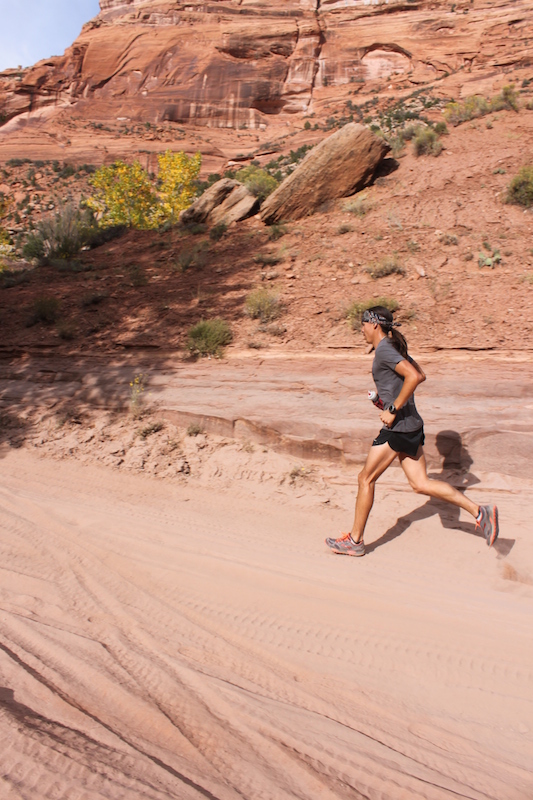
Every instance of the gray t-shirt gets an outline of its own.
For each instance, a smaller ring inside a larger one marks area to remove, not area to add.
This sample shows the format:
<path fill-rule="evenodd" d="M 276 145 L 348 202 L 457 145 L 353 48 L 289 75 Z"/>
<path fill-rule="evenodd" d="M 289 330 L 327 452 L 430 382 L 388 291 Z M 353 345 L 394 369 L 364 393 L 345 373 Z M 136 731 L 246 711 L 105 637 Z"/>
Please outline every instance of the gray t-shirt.
<path fill-rule="evenodd" d="M 404 378 L 395 372 L 396 365 L 405 359 L 396 349 L 388 338 L 384 338 L 377 344 L 372 370 L 372 374 L 378 393 L 386 408 L 396 400 L 403 386 Z M 398 432 L 414 432 L 423 427 L 423 420 L 417 412 L 413 394 L 397 414 L 391 429 Z M 407 360 L 413 360 L 408 356 Z"/>

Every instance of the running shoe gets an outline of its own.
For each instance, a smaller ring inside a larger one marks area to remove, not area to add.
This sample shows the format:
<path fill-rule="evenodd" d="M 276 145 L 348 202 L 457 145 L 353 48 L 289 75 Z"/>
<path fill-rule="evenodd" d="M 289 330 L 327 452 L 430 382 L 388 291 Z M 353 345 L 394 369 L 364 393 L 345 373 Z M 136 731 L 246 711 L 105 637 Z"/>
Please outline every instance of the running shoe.
<path fill-rule="evenodd" d="M 486 506 L 480 506 L 480 512 L 481 516 L 478 522 L 476 520 L 476 528 L 479 527 L 485 538 L 489 547 L 491 547 L 499 536 L 498 510 L 496 505 L 492 506 L 488 505 Z"/>
<path fill-rule="evenodd" d="M 351 538 L 350 534 L 346 534 L 339 539 L 327 538 L 325 541 L 327 545 L 334 553 L 360 557 L 365 555 L 365 547 L 363 541 L 356 542 Z"/>

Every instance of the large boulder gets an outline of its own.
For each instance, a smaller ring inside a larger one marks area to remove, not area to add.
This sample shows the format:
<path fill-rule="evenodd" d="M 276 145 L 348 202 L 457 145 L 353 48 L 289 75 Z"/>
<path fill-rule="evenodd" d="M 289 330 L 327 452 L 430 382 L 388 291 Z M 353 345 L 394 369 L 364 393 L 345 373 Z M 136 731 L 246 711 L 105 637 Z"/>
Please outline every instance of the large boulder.
<path fill-rule="evenodd" d="M 209 225 L 222 224 L 229 225 L 234 222 L 244 219 L 252 214 L 259 206 L 259 200 L 242 184 L 238 184 L 226 197 L 220 204 L 213 209 L 208 218 Z"/>
<path fill-rule="evenodd" d="M 261 210 L 261 217 L 267 225 L 277 221 L 298 219 L 312 213 L 327 201 L 350 195 L 367 185 L 371 180 L 379 164 L 390 149 L 389 145 L 382 139 L 376 136 L 365 126 L 355 123 L 350 123 L 317 145 L 294 171 L 265 201 Z"/>
<path fill-rule="evenodd" d="M 227 225 L 245 218 L 251 214 L 258 205 L 258 200 L 244 185 L 237 181 L 225 178 L 218 181 L 208 189 L 188 208 L 181 212 L 179 221 L 185 224 L 206 223 L 210 225 L 223 223 Z"/>

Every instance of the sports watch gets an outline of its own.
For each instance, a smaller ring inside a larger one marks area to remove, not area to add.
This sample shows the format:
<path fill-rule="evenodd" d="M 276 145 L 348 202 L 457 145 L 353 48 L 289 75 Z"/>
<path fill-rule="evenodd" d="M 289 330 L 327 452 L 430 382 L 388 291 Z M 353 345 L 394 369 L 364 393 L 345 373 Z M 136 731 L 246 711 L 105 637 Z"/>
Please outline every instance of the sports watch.
<path fill-rule="evenodd" d="M 390 413 L 394 415 L 397 414 L 397 409 L 394 403 L 392 403 L 388 406 L 387 411 Z"/>

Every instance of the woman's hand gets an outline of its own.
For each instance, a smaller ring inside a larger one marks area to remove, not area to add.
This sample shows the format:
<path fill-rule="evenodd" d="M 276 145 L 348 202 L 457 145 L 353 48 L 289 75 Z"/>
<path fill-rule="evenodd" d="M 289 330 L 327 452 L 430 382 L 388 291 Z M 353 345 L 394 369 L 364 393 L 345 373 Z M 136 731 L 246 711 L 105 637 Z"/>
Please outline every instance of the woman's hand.
<path fill-rule="evenodd" d="M 391 413 L 387 410 L 383 410 L 380 415 L 380 420 L 387 428 L 391 428 L 392 425 L 395 419 L 396 415 Z"/>

